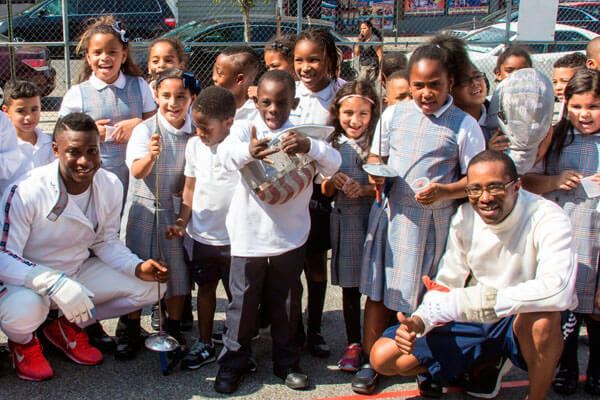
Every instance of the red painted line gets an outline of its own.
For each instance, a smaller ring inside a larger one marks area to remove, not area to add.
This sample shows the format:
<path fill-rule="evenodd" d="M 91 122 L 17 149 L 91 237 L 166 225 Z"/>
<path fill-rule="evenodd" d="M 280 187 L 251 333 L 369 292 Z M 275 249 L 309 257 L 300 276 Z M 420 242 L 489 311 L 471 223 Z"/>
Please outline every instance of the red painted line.
<path fill-rule="evenodd" d="M 383 392 L 372 395 L 353 395 L 343 396 L 312 399 L 313 400 L 363 400 L 374 399 L 403 398 L 419 396 L 421 394 L 417 388 L 412 390 L 408 390 L 392 392 Z M 517 388 L 529 386 L 529 380 L 521 380 L 519 381 L 511 381 L 502 383 L 502 388 Z M 454 387 L 448 387 L 450 388 L 445 388 L 444 393 L 459 392 L 463 391 L 463 389 Z M 586 375 L 581 375 L 578 380 L 583 382 L 586 378 Z"/>

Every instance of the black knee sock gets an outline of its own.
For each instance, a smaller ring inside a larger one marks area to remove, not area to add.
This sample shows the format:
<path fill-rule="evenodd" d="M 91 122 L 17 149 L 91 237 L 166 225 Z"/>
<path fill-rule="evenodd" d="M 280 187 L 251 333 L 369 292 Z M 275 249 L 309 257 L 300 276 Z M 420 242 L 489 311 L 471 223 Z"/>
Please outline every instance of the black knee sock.
<path fill-rule="evenodd" d="M 123 316 L 126 326 L 127 333 L 130 339 L 135 338 L 136 338 L 140 336 L 141 330 L 141 319 L 133 319 L 127 317 L 127 316 Z"/>
<path fill-rule="evenodd" d="M 578 372 L 578 363 L 577 354 L 579 334 L 580 329 L 583 318 L 581 314 L 572 313 L 568 321 L 563 322 L 562 326 L 564 335 L 566 329 L 568 332 L 564 343 L 564 347 L 560 362 L 560 368 L 569 370 L 574 372 Z M 574 317 L 576 321 L 572 321 Z"/>
<path fill-rule="evenodd" d="M 360 301 L 361 295 L 358 288 L 343 288 L 343 312 L 346 329 L 348 344 L 357 343 L 361 343 L 361 325 L 360 320 L 361 316 Z"/>
<path fill-rule="evenodd" d="M 596 377 L 600 376 L 600 321 L 595 320 L 589 316 L 586 315 L 584 320 L 587 328 L 589 345 L 589 359 L 587 371 L 589 375 L 590 374 Z"/>
<path fill-rule="evenodd" d="M 173 320 L 169 318 L 167 320 L 167 332 L 172 335 L 176 335 L 180 334 L 181 330 L 181 320 Z"/>
<path fill-rule="evenodd" d="M 320 333 L 321 327 L 321 323 L 325 299 L 326 287 L 326 282 L 318 282 L 310 280 L 307 280 L 308 294 L 308 333 Z"/>

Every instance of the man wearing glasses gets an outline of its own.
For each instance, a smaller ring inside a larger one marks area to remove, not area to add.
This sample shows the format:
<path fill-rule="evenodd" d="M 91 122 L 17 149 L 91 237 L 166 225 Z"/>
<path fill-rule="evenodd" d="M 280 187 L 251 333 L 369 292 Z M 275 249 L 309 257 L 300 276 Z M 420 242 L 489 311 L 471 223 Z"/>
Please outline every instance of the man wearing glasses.
<path fill-rule="evenodd" d="M 491 375 L 491 382 L 483 382 L 485 398 L 494 398 L 499 390 L 506 359 L 528 372 L 530 382 L 528 399 L 533 400 L 545 398 L 563 347 L 560 311 L 576 308 L 575 282 L 577 267 L 570 221 L 561 208 L 548 200 L 520 189 L 520 182 L 513 161 L 503 153 L 487 149 L 472 159 L 467 170 L 467 192 L 469 203 L 461 205 L 452 221 L 447 246 L 434 282 L 424 278 L 428 291 L 418 309 L 409 318 L 398 312 L 399 325 L 389 328 L 371 350 L 371 365 L 383 375 L 415 375 L 429 372 L 435 381 L 445 383 L 479 365 L 500 359 L 497 373 Z"/>

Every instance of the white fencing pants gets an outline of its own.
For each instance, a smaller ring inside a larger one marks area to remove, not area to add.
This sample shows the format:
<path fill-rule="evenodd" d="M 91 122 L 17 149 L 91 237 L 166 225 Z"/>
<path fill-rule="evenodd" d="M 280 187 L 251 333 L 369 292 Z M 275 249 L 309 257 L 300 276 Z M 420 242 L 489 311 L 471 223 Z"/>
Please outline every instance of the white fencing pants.
<path fill-rule="evenodd" d="M 85 261 L 78 272 L 70 277 L 83 285 L 95 295 L 91 299 L 96 307 L 96 320 L 89 320 L 79 326 L 89 326 L 96 321 L 124 315 L 157 302 L 158 298 L 158 290 L 156 282 L 150 282 L 126 275 L 106 265 L 95 256 Z M 0 326 L 11 341 L 23 344 L 31 340 L 32 334 L 45 320 L 50 308 L 57 307 L 46 298 L 25 287 L 6 285 L 7 290 L 0 299 Z M 166 290 L 166 284 L 161 284 L 161 296 Z"/>

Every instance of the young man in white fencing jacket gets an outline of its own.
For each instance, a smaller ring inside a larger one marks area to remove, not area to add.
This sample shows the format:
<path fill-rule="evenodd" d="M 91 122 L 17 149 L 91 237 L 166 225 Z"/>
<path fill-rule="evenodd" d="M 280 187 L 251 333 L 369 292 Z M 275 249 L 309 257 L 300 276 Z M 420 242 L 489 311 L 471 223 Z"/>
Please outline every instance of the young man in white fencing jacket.
<path fill-rule="evenodd" d="M 82 113 L 73 113 L 58 121 L 53 138 L 53 149 L 58 159 L 51 164 L 32 170 L 6 189 L 1 202 L 0 223 L 2 230 L 0 245 L 0 279 L 4 284 L 0 289 L 0 327 L 7 334 L 17 375 L 26 380 L 42 380 L 52 377 L 53 371 L 41 352 L 41 346 L 33 333 L 45 320 L 50 308 L 58 308 L 63 315 L 44 328 L 45 337 L 75 362 L 86 365 L 95 365 L 102 361 L 102 353 L 88 343 L 88 338 L 82 328 L 100 320 L 125 314 L 157 301 L 157 280 L 164 282 L 168 277 L 167 267 L 153 260 L 142 261 L 119 241 L 118 236 L 123 186 L 115 175 L 100 168 L 99 135 L 94 120 Z"/>

